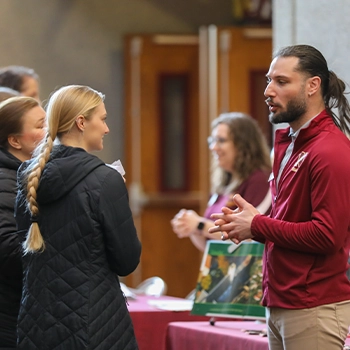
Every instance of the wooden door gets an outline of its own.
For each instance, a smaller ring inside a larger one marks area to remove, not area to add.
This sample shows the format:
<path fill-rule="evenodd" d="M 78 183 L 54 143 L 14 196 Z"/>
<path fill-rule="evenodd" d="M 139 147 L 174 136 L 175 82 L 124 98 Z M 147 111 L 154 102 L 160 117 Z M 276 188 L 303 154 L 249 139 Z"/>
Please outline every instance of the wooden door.
<path fill-rule="evenodd" d="M 202 50 L 203 54 L 203 61 L 207 62 L 208 70 L 207 76 L 201 75 L 203 82 L 199 86 L 207 86 L 207 96 L 205 99 L 208 103 L 207 111 L 210 120 L 216 118 L 218 114 L 224 112 L 237 111 L 247 113 L 257 120 L 265 135 L 270 146 L 272 142 L 272 128 L 268 118 L 268 108 L 265 103 L 264 90 L 266 86 L 266 75 L 271 61 L 272 53 L 272 28 L 227 27 L 222 27 L 210 26 L 201 30 L 201 42 L 206 43 L 206 50 Z"/>
<path fill-rule="evenodd" d="M 125 40 L 125 78 L 126 176 L 132 210 L 143 247 L 140 267 L 126 282 L 134 287 L 144 279 L 157 275 L 164 279 L 168 286 L 168 295 L 184 297 L 195 287 L 202 254 L 192 244 L 189 239 L 178 239 L 171 229 L 170 220 L 182 208 L 192 209 L 203 214 L 209 194 L 209 178 L 210 156 L 206 143 L 211 121 L 224 111 L 240 111 L 250 114 L 257 119 L 267 138 L 271 144 L 271 126 L 268 120 L 268 112 L 263 93 L 266 82 L 265 76 L 271 60 L 272 42 L 270 29 L 228 27 L 222 28 L 212 26 L 200 28 L 199 35 L 128 35 Z"/>
<path fill-rule="evenodd" d="M 195 286 L 199 269 L 201 254 L 192 244 L 189 239 L 180 239 L 171 231 L 170 220 L 182 207 L 202 212 L 203 195 L 200 191 L 199 176 L 199 126 L 198 99 L 199 82 L 198 35 L 134 35 L 125 37 L 125 83 L 126 161 L 125 166 L 131 206 L 142 244 L 142 253 L 140 266 L 126 283 L 134 287 L 143 280 L 152 276 L 160 276 L 167 283 L 169 295 L 185 297 Z"/>

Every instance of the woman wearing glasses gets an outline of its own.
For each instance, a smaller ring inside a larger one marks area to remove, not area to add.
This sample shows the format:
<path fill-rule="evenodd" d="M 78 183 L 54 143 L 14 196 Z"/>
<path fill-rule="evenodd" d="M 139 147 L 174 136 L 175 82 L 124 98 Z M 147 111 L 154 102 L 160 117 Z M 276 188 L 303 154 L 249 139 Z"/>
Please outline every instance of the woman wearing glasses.
<path fill-rule="evenodd" d="M 226 206 L 235 209 L 232 199 L 233 195 L 237 193 L 254 205 L 262 213 L 266 213 L 270 208 L 271 200 L 268 182 L 268 178 L 271 171 L 270 153 L 266 140 L 256 121 L 248 115 L 242 113 L 235 112 L 222 114 L 212 122 L 212 132 L 208 140 L 208 144 L 213 156 L 211 179 L 211 194 L 206 211 L 203 216 L 198 215 L 195 211 L 183 209 L 171 220 L 173 230 L 179 238 L 189 237 L 193 243 L 199 250 L 204 251 L 207 239 L 221 239 L 221 233 L 209 234 L 208 229 L 215 225 L 209 216 L 213 213 L 221 211 L 222 206 Z"/>

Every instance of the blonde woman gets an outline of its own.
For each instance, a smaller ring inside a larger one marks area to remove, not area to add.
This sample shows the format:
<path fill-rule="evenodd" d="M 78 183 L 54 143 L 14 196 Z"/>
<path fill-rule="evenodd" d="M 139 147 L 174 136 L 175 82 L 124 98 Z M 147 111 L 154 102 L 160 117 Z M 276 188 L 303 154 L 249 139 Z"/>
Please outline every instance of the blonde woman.
<path fill-rule="evenodd" d="M 118 275 L 124 276 L 133 272 L 139 262 L 141 249 L 128 201 L 128 193 L 122 176 L 89 152 L 102 150 L 104 137 L 109 131 L 106 121 L 107 115 L 102 94 L 89 87 L 72 85 L 60 88 L 50 98 L 47 106 L 48 132 L 45 140 L 36 151 L 36 157 L 21 168 L 19 174 L 20 189 L 17 200 L 17 222 L 20 229 L 29 229 L 24 244 L 24 286 L 18 322 L 19 349 L 62 349 L 138 349 L 130 316 L 119 284 Z"/>

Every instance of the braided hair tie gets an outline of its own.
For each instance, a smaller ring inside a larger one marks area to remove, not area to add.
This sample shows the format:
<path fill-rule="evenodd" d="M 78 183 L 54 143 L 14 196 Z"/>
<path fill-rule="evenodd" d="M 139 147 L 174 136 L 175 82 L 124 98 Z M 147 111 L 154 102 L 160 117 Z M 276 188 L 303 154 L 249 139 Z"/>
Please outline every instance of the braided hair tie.
<path fill-rule="evenodd" d="M 31 223 L 35 223 L 34 222 L 38 223 L 39 219 L 39 217 L 34 215 L 35 216 L 31 216 L 30 219 Z"/>

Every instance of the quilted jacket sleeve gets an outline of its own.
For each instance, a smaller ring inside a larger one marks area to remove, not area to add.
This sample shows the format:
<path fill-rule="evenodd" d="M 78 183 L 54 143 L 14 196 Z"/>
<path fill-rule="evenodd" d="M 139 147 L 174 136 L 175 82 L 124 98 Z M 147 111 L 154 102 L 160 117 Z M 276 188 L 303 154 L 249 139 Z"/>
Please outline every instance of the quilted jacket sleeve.
<path fill-rule="evenodd" d="M 121 276 L 126 276 L 135 270 L 139 263 L 141 251 L 141 244 L 138 238 L 131 211 L 129 206 L 129 202 L 127 190 L 124 181 L 119 173 L 114 170 L 109 170 L 102 186 L 99 204 L 99 211 L 100 221 L 102 225 L 106 248 L 108 261 L 112 270 Z"/>
<path fill-rule="evenodd" d="M 22 271 L 21 252 L 20 239 L 17 230 L 16 222 L 14 216 L 14 212 L 16 180 L 11 178 L 3 179 L 4 183 L 6 180 L 6 186 L 1 186 L 0 219 L 0 267 L 1 273 L 7 275 L 20 274 Z"/>

